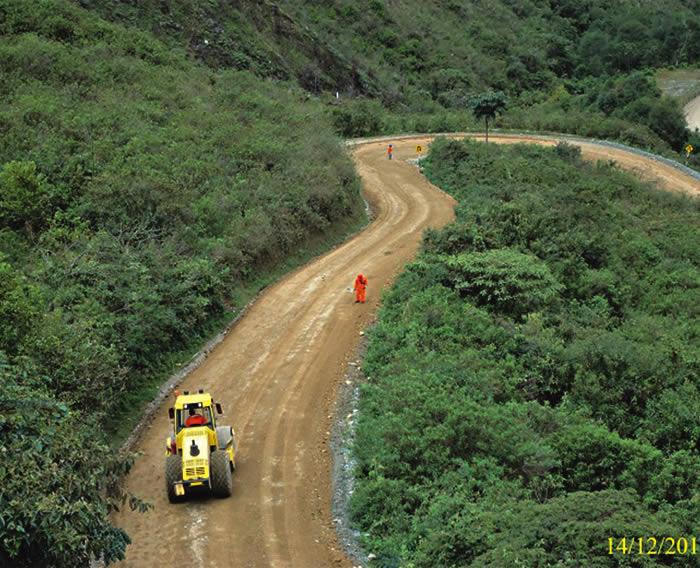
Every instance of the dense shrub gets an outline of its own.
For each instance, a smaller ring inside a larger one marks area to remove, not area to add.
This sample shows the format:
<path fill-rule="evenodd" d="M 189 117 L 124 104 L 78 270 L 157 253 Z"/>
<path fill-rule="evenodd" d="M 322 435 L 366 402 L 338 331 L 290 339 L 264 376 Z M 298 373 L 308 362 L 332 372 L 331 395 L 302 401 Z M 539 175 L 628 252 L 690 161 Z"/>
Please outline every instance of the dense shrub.
<path fill-rule="evenodd" d="M 446 260 L 446 265 L 450 273 L 451 285 L 454 289 L 477 305 L 490 307 L 506 315 L 516 318 L 538 310 L 553 300 L 560 287 L 545 264 L 535 257 L 508 250 L 494 250 L 456 255 Z"/>
<path fill-rule="evenodd" d="M 96 434 L 100 425 L 88 414 L 71 411 L 67 405 L 58 402 L 42 388 L 29 387 L 30 377 L 19 375 L 0 358 L 0 377 L 3 387 L 0 396 L 0 451 L 2 458 L 0 465 L 0 542 L 0 562 L 3 566 L 69 568 L 88 565 L 94 558 L 102 558 L 109 563 L 123 557 L 129 538 L 122 530 L 111 526 L 109 512 L 125 505 L 126 497 L 118 486 L 129 465 L 129 461 L 117 455 Z M 145 506 L 136 500 L 132 506 Z"/>
<path fill-rule="evenodd" d="M 336 131 L 343 136 L 350 138 L 366 137 L 379 134 L 384 131 L 382 119 L 382 107 L 377 103 L 372 101 L 356 100 L 344 103 L 332 109 L 332 118 Z"/>
<path fill-rule="evenodd" d="M 55 192 L 47 183 L 43 176 L 37 173 L 36 163 L 9 162 L 5 164 L 0 174 L 0 224 L 9 228 L 22 231 L 28 238 L 33 239 L 36 233 L 46 225 L 51 217 L 55 206 L 51 203 L 56 199 Z"/>

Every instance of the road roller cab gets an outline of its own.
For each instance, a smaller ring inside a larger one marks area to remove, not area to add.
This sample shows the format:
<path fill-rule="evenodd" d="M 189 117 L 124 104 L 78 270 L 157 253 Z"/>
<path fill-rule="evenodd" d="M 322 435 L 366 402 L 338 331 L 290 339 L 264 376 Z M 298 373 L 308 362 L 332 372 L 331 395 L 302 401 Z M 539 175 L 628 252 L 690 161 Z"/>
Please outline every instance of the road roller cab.
<path fill-rule="evenodd" d="M 232 474 L 235 468 L 236 439 L 233 427 L 217 425 L 216 414 L 222 414 L 221 404 L 214 402 L 210 394 L 200 390 L 192 395 L 187 391 L 181 394 L 176 391 L 175 406 L 169 409 L 169 416 L 172 423 L 173 435 L 166 440 L 166 454 L 165 475 L 168 498 L 172 502 L 178 501 L 195 491 L 209 491 L 218 497 L 229 497 L 232 491 Z"/>

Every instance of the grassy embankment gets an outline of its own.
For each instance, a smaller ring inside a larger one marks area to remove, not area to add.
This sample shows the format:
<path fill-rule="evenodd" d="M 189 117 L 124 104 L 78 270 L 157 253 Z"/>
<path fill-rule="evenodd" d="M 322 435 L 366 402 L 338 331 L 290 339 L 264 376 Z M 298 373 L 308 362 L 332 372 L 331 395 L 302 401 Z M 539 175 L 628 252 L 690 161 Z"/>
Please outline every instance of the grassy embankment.
<path fill-rule="evenodd" d="M 467 142 L 434 142 L 425 165 L 429 179 L 459 199 L 456 223 L 426 236 L 422 252 L 386 296 L 376 328 L 372 330 L 364 369 L 369 378 L 362 391 L 355 451 L 358 462 L 356 489 L 350 505 L 368 551 L 378 554 L 378 566 L 628 566 L 631 558 L 618 552 L 608 556 L 608 538 L 641 537 L 694 536 L 700 529 L 700 419 L 698 293 L 700 286 L 700 228 L 697 201 L 659 191 L 610 166 L 582 163 L 575 148 L 499 147 Z M 695 557 L 676 555 L 672 564 L 695 567 Z M 661 556 L 643 562 L 665 564 L 669 558 Z"/>

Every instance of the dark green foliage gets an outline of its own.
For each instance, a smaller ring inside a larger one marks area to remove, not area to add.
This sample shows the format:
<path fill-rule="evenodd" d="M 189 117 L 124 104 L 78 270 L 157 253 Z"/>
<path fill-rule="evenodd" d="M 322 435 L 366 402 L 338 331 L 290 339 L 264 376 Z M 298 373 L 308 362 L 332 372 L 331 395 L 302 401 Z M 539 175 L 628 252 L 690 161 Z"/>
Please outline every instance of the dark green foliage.
<path fill-rule="evenodd" d="M 39 382 L 21 374 L 0 358 L 0 379 L 2 386 L 0 397 L 0 511 L 0 562 L 3 566 L 65 568 L 89 565 L 91 559 L 102 558 L 108 563 L 123 557 L 129 538 L 123 531 L 112 526 L 108 516 L 111 511 L 124 505 L 125 497 L 119 487 L 120 480 L 129 468 L 129 461 L 117 455 L 94 433 L 100 426 L 88 413 L 77 413 L 57 401 L 43 390 L 26 386 L 27 382 Z"/>
<path fill-rule="evenodd" d="M 524 146 L 489 148 L 474 142 L 435 141 L 425 167 L 430 178 L 460 200 L 455 224 L 427 234 L 423 252 L 386 296 L 379 321 L 371 335 L 364 371 L 372 378 L 363 388 L 356 443 L 357 485 L 351 501 L 353 516 L 379 566 L 626 566 L 665 563 L 694 567 L 695 557 L 643 558 L 607 554 L 608 537 L 696 535 L 700 463 L 697 374 L 700 348 L 695 297 L 700 283 L 700 231 L 697 202 L 654 190 L 609 166 L 584 164 L 576 147 L 563 145 L 550 149 Z"/>
<path fill-rule="evenodd" d="M 494 250 L 490 251 L 460 254 L 448 258 L 445 263 L 450 273 L 450 285 L 464 297 L 469 298 L 475 305 L 488 306 L 506 315 L 516 318 L 538 310 L 553 300 L 556 296 L 559 286 L 545 264 L 535 257 L 508 250 Z"/>
<path fill-rule="evenodd" d="M 381 105 L 377 102 L 358 99 L 332 108 L 332 118 L 335 129 L 342 136 L 349 138 L 367 137 L 380 134 L 384 131 L 383 116 Z"/>
<path fill-rule="evenodd" d="M 48 185 L 44 177 L 38 173 L 35 162 L 10 162 L 5 164 L 0 174 L 0 226 L 22 231 L 29 239 L 34 239 L 35 233 L 43 228 L 50 220 L 56 206 L 57 196 L 55 190 Z"/>
<path fill-rule="evenodd" d="M 558 143 L 555 147 L 555 152 L 558 156 L 564 160 L 571 162 L 576 163 L 580 162 L 582 153 L 580 146 L 563 141 Z"/>
<path fill-rule="evenodd" d="M 526 502 L 502 504 L 489 511 L 483 511 L 471 504 L 460 503 L 460 496 L 442 496 L 430 507 L 427 519 L 419 526 L 426 535 L 420 542 L 415 559 L 415 567 L 454 566 L 469 566 L 494 568 L 564 566 L 600 567 L 605 566 L 639 566 L 654 565 L 644 557 L 608 556 L 608 538 L 612 535 L 671 535 L 676 528 L 663 514 L 648 514 L 632 491 L 605 490 L 597 493 L 575 492 L 538 504 Z M 692 566 L 693 559 L 673 558 L 673 565 Z"/>
<path fill-rule="evenodd" d="M 593 103 L 590 108 L 602 111 L 606 116 L 645 126 L 670 145 L 679 152 L 688 135 L 685 126 L 685 121 L 681 107 L 673 99 L 662 97 L 653 76 L 647 72 L 635 72 L 625 76 L 620 76 L 601 81 L 592 88 L 586 97 Z"/>
<path fill-rule="evenodd" d="M 31 284 L 8 263 L 2 262 L 2 258 L 0 255 L 0 320 L 2 324 L 0 328 L 0 351 L 12 355 L 16 355 L 23 338 L 31 331 L 32 325 L 39 313 L 41 298 L 39 289 Z"/>
<path fill-rule="evenodd" d="M 647 69 L 661 66 L 694 65 L 700 55 L 700 17 L 694 7 L 671 1 L 659 6 L 648 3 L 591 1 L 578 3 L 497 1 L 485 3 L 462 0 L 427 5 L 420 2 L 382 3 L 379 12 L 371 1 L 344 0 L 332 3 L 285 1 L 281 3 L 293 19 L 314 31 L 323 45 L 345 55 L 368 77 L 382 102 L 390 111 L 384 120 L 388 125 L 398 118 L 401 129 L 434 132 L 414 125 L 415 116 L 432 104 L 437 112 L 464 108 L 471 97 L 489 90 L 505 91 L 510 99 L 509 109 L 499 120 L 503 126 L 574 133 L 601 138 L 610 138 L 661 151 L 677 150 L 687 135 L 679 104 L 662 97 Z M 329 90 L 353 97 L 358 89 L 345 80 L 332 85 Z M 605 93 L 625 94 L 612 112 Z M 644 98 L 642 108 L 623 108 Z M 275 35 L 272 42 L 285 42 L 284 36 Z M 321 67 L 328 58 L 318 59 L 315 66 Z M 461 128 L 469 121 L 463 116 Z"/>

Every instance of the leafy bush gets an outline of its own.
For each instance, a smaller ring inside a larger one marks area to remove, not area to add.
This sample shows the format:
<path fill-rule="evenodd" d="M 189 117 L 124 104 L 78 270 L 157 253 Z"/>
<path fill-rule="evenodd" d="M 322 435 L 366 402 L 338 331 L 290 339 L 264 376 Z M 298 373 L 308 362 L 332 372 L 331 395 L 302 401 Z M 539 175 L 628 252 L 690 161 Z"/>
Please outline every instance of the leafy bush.
<path fill-rule="evenodd" d="M 5 164 L 0 174 L 0 224 L 15 230 L 22 230 L 30 238 L 34 238 L 35 234 L 49 221 L 52 213 L 52 202 L 56 198 L 54 190 L 47 183 L 44 177 L 38 173 L 34 162 L 23 163 L 19 162 L 10 162 Z"/>
<path fill-rule="evenodd" d="M 557 563 L 562 566 L 625 566 L 627 558 L 619 554 L 610 556 L 608 539 L 613 535 L 669 535 L 675 528 L 663 514 L 648 515 L 635 494 L 629 491 L 606 490 L 595 493 L 577 492 L 558 497 L 542 504 L 535 504 L 526 501 L 513 504 L 497 504 L 484 512 L 474 505 L 461 503 L 458 498 L 442 498 L 431 508 L 430 517 L 420 525 L 427 535 L 420 542 L 415 561 L 417 567 L 469 565 L 476 567 L 548 566 Z M 678 556 L 673 564 L 692 566 L 692 560 Z"/>
<path fill-rule="evenodd" d="M 10 355 L 16 355 L 25 336 L 30 333 L 40 313 L 39 305 L 42 301 L 41 290 L 36 286 L 31 284 L 8 263 L 0 261 L 0 351 Z"/>
<path fill-rule="evenodd" d="M 516 318 L 544 307 L 555 298 L 560 287 L 545 264 L 535 257 L 508 250 L 494 250 L 474 253 L 464 253 L 450 257 L 446 261 L 452 284 L 459 293 L 477 305 L 490 307 L 502 314 Z"/>
<path fill-rule="evenodd" d="M 383 111 L 380 105 L 376 102 L 361 100 L 349 101 L 332 109 L 332 118 L 336 131 L 341 135 L 348 138 L 366 137 L 380 134 L 384 131 L 383 127 L 382 116 Z"/>
<path fill-rule="evenodd" d="M 111 526 L 109 513 L 124 505 L 126 498 L 119 486 L 121 478 L 128 470 L 130 462 L 114 453 L 95 433 L 100 427 L 89 415 L 76 413 L 41 390 L 19 385 L 27 382 L 28 377 L 20 375 L 0 359 L 0 378 L 4 387 L 0 399 L 0 476 L 3 480 L 0 490 L 0 564 L 22 567 L 43 566 L 59 568 L 88 565 L 91 560 L 102 557 L 107 563 L 123 558 L 125 549 L 130 540 L 122 530 Z M 131 505 L 145 507 L 138 501 L 133 499 Z"/>

